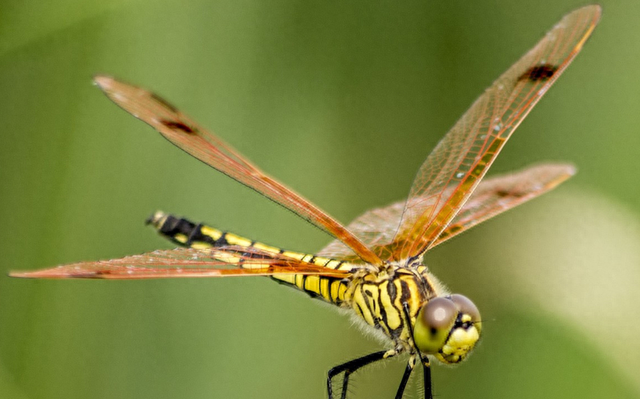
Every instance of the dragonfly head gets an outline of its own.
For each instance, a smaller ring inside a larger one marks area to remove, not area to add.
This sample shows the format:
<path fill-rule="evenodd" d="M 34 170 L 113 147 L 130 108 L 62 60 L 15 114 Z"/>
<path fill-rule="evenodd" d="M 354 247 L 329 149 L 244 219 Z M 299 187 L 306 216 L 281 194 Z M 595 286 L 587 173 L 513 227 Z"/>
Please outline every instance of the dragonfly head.
<path fill-rule="evenodd" d="M 433 355 L 443 363 L 452 364 L 462 361 L 474 347 L 480 337 L 482 327 L 479 310 L 467 297 L 457 294 L 453 295 L 433 298 L 423 305 L 417 316 L 413 332 L 414 340 L 417 347 L 422 353 Z"/>

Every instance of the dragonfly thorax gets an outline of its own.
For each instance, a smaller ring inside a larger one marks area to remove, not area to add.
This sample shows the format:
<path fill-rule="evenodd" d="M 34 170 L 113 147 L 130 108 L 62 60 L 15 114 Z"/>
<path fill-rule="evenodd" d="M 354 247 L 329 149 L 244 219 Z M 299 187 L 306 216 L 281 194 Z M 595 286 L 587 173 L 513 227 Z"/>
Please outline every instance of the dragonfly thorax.
<path fill-rule="evenodd" d="M 418 350 L 427 355 L 431 355 L 444 363 L 450 364 L 462 361 L 474 347 L 480 336 L 481 331 L 480 314 L 476 306 L 467 298 L 458 294 L 450 295 L 424 265 L 409 265 L 405 263 L 390 264 L 380 270 L 362 269 L 354 274 L 350 285 L 348 302 L 359 317 L 371 326 L 393 341 L 397 349 L 414 353 Z M 408 321 L 407 311 L 410 317 Z"/>

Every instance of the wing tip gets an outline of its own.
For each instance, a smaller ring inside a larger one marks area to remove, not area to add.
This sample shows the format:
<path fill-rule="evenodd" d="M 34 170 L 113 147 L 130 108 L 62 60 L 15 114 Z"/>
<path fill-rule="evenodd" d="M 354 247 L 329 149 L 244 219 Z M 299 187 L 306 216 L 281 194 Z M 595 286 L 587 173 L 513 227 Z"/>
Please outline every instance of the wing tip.
<path fill-rule="evenodd" d="M 603 8 L 599 3 L 593 3 L 595 4 L 588 5 L 583 7 L 583 8 L 592 10 L 594 11 L 594 15 L 596 15 L 598 19 L 601 17 Z"/>
<path fill-rule="evenodd" d="M 594 17 L 594 23 L 598 22 L 602 14 L 602 6 L 597 3 L 593 3 L 595 4 L 586 5 L 582 7 L 575 9 L 567 14 L 565 16 L 569 16 L 580 13 L 588 13 Z"/>
<path fill-rule="evenodd" d="M 13 278 L 32 279 L 58 279 L 81 278 L 95 278 L 100 275 L 94 271 L 81 269 L 77 269 L 76 272 L 70 272 L 66 267 L 63 271 L 62 267 L 51 268 L 31 271 L 9 271 L 8 276 Z"/>
<path fill-rule="evenodd" d="M 552 189 L 563 183 L 575 175 L 578 171 L 577 167 L 573 164 L 569 163 L 559 163 L 555 164 L 542 164 L 537 167 L 544 168 L 549 168 L 547 173 L 551 173 L 551 177 L 547 184 L 548 190 Z"/>
<path fill-rule="evenodd" d="M 111 87 L 116 80 L 111 76 L 104 74 L 97 74 L 93 76 L 93 83 L 97 86 L 102 90 L 105 91 L 111 88 Z"/>
<path fill-rule="evenodd" d="M 34 278 L 30 275 L 34 272 L 26 271 L 9 271 L 7 275 L 10 277 L 17 278 Z"/>
<path fill-rule="evenodd" d="M 559 164 L 558 166 L 567 177 L 568 178 L 577 174 L 578 170 L 577 166 L 573 164 L 569 163 L 565 163 L 563 164 Z"/>

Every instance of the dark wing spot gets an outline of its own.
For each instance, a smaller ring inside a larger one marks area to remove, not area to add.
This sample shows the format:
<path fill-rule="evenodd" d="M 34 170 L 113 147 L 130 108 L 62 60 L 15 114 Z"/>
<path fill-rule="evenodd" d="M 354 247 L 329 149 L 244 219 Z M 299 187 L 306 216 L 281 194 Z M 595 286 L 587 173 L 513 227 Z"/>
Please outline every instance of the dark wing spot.
<path fill-rule="evenodd" d="M 177 129 L 189 134 L 193 134 L 197 132 L 196 131 L 187 125 L 183 123 L 178 121 L 168 120 L 161 120 L 160 122 L 165 126 L 171 129 L 175 130 Z"/>
<path fill-rule="evenodd" d="M 525 196 L 527 192 L 518 191 L 514 190 L 510 191 L 504 190 L 499 190 L 495 192 L 496 196 L 503 198 L 509 197 L 510 198 L 520 198 Z"/>
<path fill-rule="evenodd" d="M 447 229 L 449 233 L 455 233 L 461 230 L 462 228 L 463 227 L 459 224 L 450 224 Z"/>
<path fill-rule="evenodd" d="M 540 64 L 530 68 L 521 75 L 517 80 L 527 80 L 535 82 L 539 81 L 543 81 L 548 79 L 552 77 L 556 72 L 558 68 L 557 66 L 549 64 Z"/>
<path fill-rule="evenodd" d="M 162 104 L 164 106 L 170 110 L 175 113 L 179 112 L 177 108 L 167 101 L 161 97 L 153 93 L 151 93 L 151 98 Z"/>

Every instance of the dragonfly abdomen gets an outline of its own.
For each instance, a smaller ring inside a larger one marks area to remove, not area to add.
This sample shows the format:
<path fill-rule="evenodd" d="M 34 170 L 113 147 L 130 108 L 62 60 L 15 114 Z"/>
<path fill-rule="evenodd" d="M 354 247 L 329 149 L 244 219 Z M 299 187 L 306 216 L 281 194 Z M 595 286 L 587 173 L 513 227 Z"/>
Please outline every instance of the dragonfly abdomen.
<path fill-rule="evenodd" d="M 199 249 L 205 249 L 226 246 L 253 248 L 278 256 L 283 256 L 335 270 L 349 270 L 354 266 L 345 262 L 309 254 L 290 251 L 258 242 L 202 224 L 197 224 L 188 220 L 158 211 L 147 220 L 161 235 L 180 246 Z M 321 299 L 340 306 L 344 301 L 348 283 L 339 277 L 316 275 L 292 274 L 275 274 L 270 277 L 279 283 L 293 287 L 303 291 L 312 297 Z"/>

